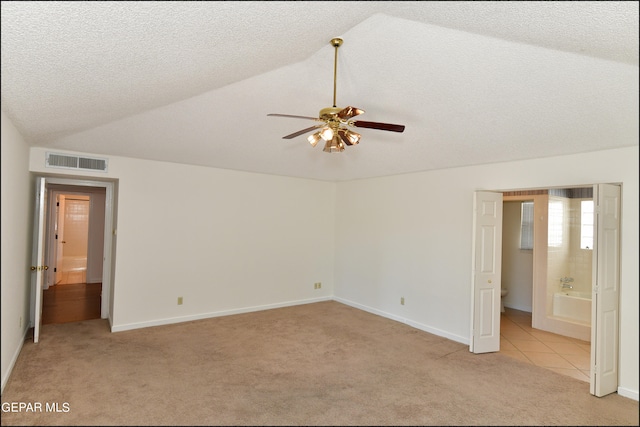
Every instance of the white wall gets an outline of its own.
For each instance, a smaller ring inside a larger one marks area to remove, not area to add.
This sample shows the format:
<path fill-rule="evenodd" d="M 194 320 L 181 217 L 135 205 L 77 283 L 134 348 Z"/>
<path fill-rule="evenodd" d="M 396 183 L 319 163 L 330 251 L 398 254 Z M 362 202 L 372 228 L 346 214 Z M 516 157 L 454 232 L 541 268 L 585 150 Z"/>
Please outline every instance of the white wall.
<path fill-rule="evenodd" d="M 502 271 L 501 280 L 502 288 L 508 289 L 508 293 L 503 299 L 504 306 L 523 311 L 532 312 L 533 286 L 533 250 L 520 250 L 521 205 L 523 201 L 505 201 L 503 205 Z"/>
<path fill-rule="evenodd" d="M 327 299 L 333 295 L 335 184 L 325 182 L 109 156 L 108 173 L 74 171 L 65 174 L 117 179 L 117 233 L 113 295 L 112 330 L 116 331 Z M 34 147 L 31 151 L 30 169 L 35 172 L 47 173 L 64 171 L 44 167 L 46 150 Z M 314 290 L 314 282 L 322 282 L 322 289 Z M 177 305 L 177 297 L 183 297 L 184 304 Z"/>
<path fill-rule="evenodd" d="M 122 158 L 110 158 L 109 177 L 118 179 L 118 232 L 116 246 L 114 331 L 315 300 L 335 295 L 336 299 L 461 342 L 470 341 L 472 209 L 474 190 L 508 190 L 583 185 L 606 182 L 622 183 L 623 204 L 622 209 L 620 337 L 620 393 L 638 399 L 638 146 L 630 148 L 575 155 L 452 169 L 333 184 L 321 182 Z M 30 170 L 44 172 L 44 149 L 31 150 Z M 313 290 L 313 282 L 322 281 L 323 290 Z M 176 297 L 184 296 L 184 305 L 176 306 Z"/>
<path fill-rule="evenodd" d="M 34 190 L 28 169 L 29 157 L 29 148 L 15 127 L 2 110 L 1 115 L 1 263 L 0 271 L 1 279 L 1 362 L 2 390 L 4 390 L 8 377 L 22 346 L 29 324 L 30 279 L 32 222 L 34 205 L 30 203 Z"/>
<path fill-rule="evenodd" d="M 337 187 L 337 212 L 345 213 L 336 224 L 336 273 L 335 296 L 338 300 L 412 325 L 464 343 L 469 343 L 471 302 L 471 262 L 473 193 L 477 190 L 509 190 L 584 185 L 599 183 L 622 183 L 621 297 L 620 306 L 620 370 L 619 393 L 638 399 L 638 217 L 638 146 L 627 148 L 582 154 L 459 168 L 340 183 Z M 405 305 L 400 304 L 400 297 L 405 297 Z"/>

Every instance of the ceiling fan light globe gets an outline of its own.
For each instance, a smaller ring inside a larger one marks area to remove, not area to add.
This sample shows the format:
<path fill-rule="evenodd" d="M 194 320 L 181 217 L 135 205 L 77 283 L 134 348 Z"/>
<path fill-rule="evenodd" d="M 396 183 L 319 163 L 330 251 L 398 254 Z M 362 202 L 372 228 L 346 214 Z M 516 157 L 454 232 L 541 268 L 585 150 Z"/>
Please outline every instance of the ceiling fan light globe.
<path fill-rule="evenodd" d="M 336 152 L 340 152 L 344 151 L 345 147 L 344 143 L 340 140 L 340 138 L 336 135 L 329 141 L 327 141 L 323 150 L 323 151 L 331 153 Z"/>
<path fill-rule="evenodd" d="M 307 138 L 312 147 L 315 147 L 322 138 L 321 135 L 320 131 L 311 135 Z"/>
<path fill-rule="evenodd" d="M 329 127 L 324 127 L 320 132 L 320 134 L 323 140 L 327 141 L 331 141 L 334 137 L 334 131 Z"/>
<path fill-rule="evenodd" d="M 346 132 L 346 136 L 349 141 L 350 141 L 352 145 L 354 145 L 358 144 L 361 138 L 361 135 L 358 133 L 348 130 Z"/>

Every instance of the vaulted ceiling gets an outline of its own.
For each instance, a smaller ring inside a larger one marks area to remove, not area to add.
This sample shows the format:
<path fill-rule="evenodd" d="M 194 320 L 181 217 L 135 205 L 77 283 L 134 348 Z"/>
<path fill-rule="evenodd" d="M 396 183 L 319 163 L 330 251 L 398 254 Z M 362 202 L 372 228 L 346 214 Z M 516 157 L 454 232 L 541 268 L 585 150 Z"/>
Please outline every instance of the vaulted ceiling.
<path fill-rule="evenodd" d="M 469 1 L 293 2 L 43 2 L 1 1 L 1 107 L 31 146 L 156 160 L 330 181 L 342 181 L 428 170 L 584 152 L 638 145 L 639 88 L 638 1 L 502 2 Z M 310 120 L 267 116 L 269 112 L 316 117 L 322 108 L 333 106 L 334 50 L 329 41 L 336 36 L 344 40 L 338 54 L 336 97 L 338 107 L 355 106 L 366 112 L 357 119 L 406 125 L 404 133 L 358 128 L 362 141 L 340 153 L 323 153 L 321 144 L 312 148 L 304 135 L 288 140 L 281 137 L 316 124 Z"/>

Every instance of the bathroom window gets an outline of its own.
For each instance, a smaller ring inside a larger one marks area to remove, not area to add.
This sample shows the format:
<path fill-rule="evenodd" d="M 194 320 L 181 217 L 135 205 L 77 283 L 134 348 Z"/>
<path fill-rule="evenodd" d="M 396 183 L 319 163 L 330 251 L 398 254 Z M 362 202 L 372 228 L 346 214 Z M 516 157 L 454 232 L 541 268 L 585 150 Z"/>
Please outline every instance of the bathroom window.
<path fill-rule="evenodd" d="M 563 229 L 564 221 L 563 217 L 564 211 L 563 201 L 549 201 L 548 214 L 548 247 L 561 247 L 563 242 Z"/>
<path fill-rule="evenodd" d="M 594 217 L 594 204 L 593 200 L 585 200 L 581 202 L 581 235 L 580 248 L 585 249 L 592 250 L 593 248 Z"/>
<path fill-rule="evenodd" d="M 525 250 L 533 250 L 533 213 L 534 203 L 531 201 L 525 201 L 521 203 L 521 216 L 520 239 L 520 249 Z"/>

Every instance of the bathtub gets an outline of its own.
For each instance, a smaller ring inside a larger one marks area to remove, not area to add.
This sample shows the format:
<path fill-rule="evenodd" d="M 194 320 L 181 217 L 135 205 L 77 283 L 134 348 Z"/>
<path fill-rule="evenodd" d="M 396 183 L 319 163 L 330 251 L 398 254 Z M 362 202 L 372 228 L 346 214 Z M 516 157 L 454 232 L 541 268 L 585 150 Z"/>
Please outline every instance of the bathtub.
<path fill-rule="evenodd" d="M 560 317 L 572 321 L 587 325 L 590 325 L 591 321 L 591 293 L 574 291 L 561 291 L 553 294 L 553 316 Z"/>

